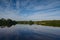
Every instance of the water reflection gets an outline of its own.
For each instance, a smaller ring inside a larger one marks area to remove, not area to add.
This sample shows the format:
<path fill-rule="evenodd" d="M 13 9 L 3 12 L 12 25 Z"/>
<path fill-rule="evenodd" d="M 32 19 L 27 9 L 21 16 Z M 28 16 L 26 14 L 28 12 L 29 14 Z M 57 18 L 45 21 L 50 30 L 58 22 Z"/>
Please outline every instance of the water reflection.
<path fill-rule="evenodd" d="M 14 25 L 17 25 L 15 24 L 9 24 L 7 25 L 0 25 L 0 28 L 11 27 Z M 34 25 L 32 24 L 28 24 L 29 25 Z M 23 24 L 23 25 L 27 25 L 27 24 Z"/>
<path fill-rule="evenodd" d="M 10 25 L 4 25 L 0 26 L 0 28 L 11 27 L 12 27 L 11 23 Z M 15 23 L 14 25 L 16 25 Z"/>
<path fill-rule="evenodd" d="M 60 40 L 60 28 L 58 27 L 52 27 L 39 25 L 34 25 L 22 24 L 18 24 L 14 26 L 13 25 L 9 28 L 0 28 L 0 40 Z"/>

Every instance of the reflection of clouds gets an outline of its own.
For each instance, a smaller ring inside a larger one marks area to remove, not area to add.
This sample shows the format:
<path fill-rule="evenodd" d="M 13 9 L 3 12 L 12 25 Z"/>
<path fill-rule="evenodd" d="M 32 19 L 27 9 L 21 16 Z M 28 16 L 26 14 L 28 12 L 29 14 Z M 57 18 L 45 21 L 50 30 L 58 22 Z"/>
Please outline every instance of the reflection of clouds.
<path fill-rule="evenodd" d="M 45 40 L 50 39 L 48 40 L 52 39 L 51 40 L 56 38 L 60 38 L 59 34 L 60 36 L 60 31 L 59 33 L 60 29 L 60 28 L 55 27 L 51 27 L 38 25 L 22 25 L 24 24 L 20 25 L 21 24 L 17 25 L 16 25 L 9 28 L 5 27 L 7 28 L 0 28 L 0 38 L 5 37 L 3 38 L 10 39 L 12 38 L 10 37 L 14 37 L 11 39 L 16 39 L 17 40 L 17 37 L 19 39 L 23 38 L 23 40 L 27 39 L 32 40 L 40 39 L 44 40 L 47 39 Z"/>
<path fill-rule="evenodd" d="M 59 33 L 60 29 L 59 27 L 54 27 L 50 26 L 52 27 L 47 26 L 37 25 L 22 25 L 24 24 L 20 25 L 21 24 L 15 26 L 18 26 L 16 27 L 11 28 L 13 29 L 17 29 L 15 30 L 19 31 L 23 32 L 21 31 L 28 32 L 26 31 L 31 32 L 32 32 L 40 34 L 46 34 L 47 36 L 48 32 L 50 34 L 60 35 L 60 31 Z"/>

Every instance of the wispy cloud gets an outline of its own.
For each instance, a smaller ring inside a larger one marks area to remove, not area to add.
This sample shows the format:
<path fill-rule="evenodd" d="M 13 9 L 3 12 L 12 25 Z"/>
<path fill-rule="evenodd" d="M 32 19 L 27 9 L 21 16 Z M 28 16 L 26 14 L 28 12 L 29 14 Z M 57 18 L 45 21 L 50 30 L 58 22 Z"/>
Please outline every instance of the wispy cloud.
<path fill-rule="evenodd" d="M 59 16 L 60 18 L 60 0 L 0 0 L 0 18 L 8 18 L 16 20 L 43 20 L 56 19 L 60 19 Z"/>

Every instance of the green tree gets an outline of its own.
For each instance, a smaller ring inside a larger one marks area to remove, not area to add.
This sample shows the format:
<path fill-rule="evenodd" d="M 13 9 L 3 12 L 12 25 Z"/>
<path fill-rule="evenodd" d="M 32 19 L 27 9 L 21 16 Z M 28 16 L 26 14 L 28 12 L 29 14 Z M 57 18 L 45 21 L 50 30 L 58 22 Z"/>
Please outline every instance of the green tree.
<path fill-rule="evenodd" d="M 30 25 L 34 24 L 34 23 L 31 19 L 29 22 Z"/>

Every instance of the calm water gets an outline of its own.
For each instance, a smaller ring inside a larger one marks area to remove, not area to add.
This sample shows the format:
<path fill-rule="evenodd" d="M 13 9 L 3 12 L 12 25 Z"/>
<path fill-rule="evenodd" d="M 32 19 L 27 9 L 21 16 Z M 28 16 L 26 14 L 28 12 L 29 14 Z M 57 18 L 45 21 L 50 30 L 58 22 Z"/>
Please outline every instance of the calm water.
<path fill-rule="evenodd" d="M 50 26 L 52 27 L 47 26 L 37 25 L 29 25 L 17 24 L 17 25 L 9 27 L 1 28 L 0 29 L 0 40 L 60 40 L 60 28 L 58 27 L 54 27 Z"/>

